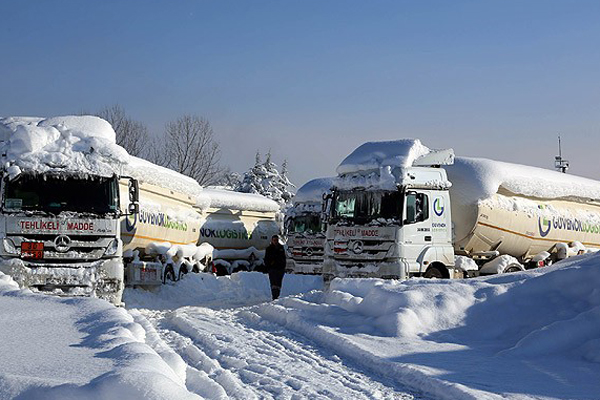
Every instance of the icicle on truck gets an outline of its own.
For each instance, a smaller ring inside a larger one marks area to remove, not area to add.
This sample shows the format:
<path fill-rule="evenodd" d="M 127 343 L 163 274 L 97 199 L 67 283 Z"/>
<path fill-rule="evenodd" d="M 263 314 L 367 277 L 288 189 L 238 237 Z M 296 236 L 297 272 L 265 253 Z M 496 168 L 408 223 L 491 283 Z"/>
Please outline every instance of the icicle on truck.
<path fill-rule="evenodd" d="M 0 216 L 0 272 L 11 275 L 21 286 L 56 294 L 98 296 L 120 305 L 125 280 L 130 285 L 155 285 L 167 280 L 175 280 L 183 273 L 203 269 L 212 256 L 213 246 L 201 243 L 212 241 L 201 234 L 203 226 L 220 218 L 212 215 L 210 206 L 226 194 L 214 193 L 209 197 L 193 179 L 129 155 L 115 143 L 115 133 L 109 123 L 97 117 L 68 116 L 45 119 L 21 117 L 0 119 L 0 144 L 3 162 L 1 187 L 2 205 Z M 238 217 L 236 221 L 221 217 L 222 223 L 252 232 L 260 220 L 261 230 L 249 244 L 259 246 L 268 243 L 269 229 L 278 231 L 273 212 L 265 212 L 251 221 Z M 262 210 L 272 210 L 278 206 L 261 197 L 249 195 L 245 203 L 262 205 Z"/>
<path fill-rule="evenodd" d="M 325 214 L 322 208 L 323 196 L 328 193 L 333 183 L 333 178 L 315 178 L 299 188 L 294 197 L 293 204 L 286 212 L 286 219 L 285 224 L 287 232 L 286 248 L 287 252 L 287 264 L 286 269 L 290 272 L 301 274 L 321 274 L 324 256 L 325 234 L 323 230 L 325 223 L 324 218 Z"/>
<path fill-rule="evenodd" d="M 365 143 L 348 156 L 337 169 L 338 175 L 328 199 L 330 209 L 323 274 L 326 281 L 336 277 L 375 277 L 401 279 L 416 276 L 450 278 L 517 271 L 547 264 L 574 254 L 600 249 L 600 182 L 537 168 L 472 158 L 455 158 L 452 150 L 431 151 L 417 140 Z"/>

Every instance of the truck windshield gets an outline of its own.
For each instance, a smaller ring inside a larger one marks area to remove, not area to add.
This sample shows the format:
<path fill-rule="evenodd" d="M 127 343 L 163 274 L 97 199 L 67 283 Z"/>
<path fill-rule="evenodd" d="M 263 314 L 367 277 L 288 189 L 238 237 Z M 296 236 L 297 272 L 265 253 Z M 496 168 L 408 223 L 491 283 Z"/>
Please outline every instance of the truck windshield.
<path fill-rule="evenodd" d="M 402 201 L 402 197 L 400 191 L 364 191 L 348 192 L 342 191 L 335 194 L 333 198 L 332 211 L 332 222 L 343 220 L 355 223 L 366 223 L 371 221 L 383 219 L 387 222 L 399 223 L 401 219 Z"/>
<path fill-rule="evenodd" d="M 320 216 L 317 214 L 313 214 L 311 215 L 305 215 L 294 217 L 291 221 L 290 228 L 290 232 L 295 233 L 316 233 L 320 231 Z"/>
<path fill-rule="evenodd" d="M 118 209 L 118 182 L 116 177 L 109 178 L 89 176 L 83 177 L 66 176 L 55 174 L 30 174 L 22 173 L 13 180 L 4 180 L 5 185 L 3 206 L 5 211 L 11 212 L 30 211 L 44 212 L 54 214 L 58 214 L 65 211 L 94 214 L 101 214 L 116 213 Z"/>

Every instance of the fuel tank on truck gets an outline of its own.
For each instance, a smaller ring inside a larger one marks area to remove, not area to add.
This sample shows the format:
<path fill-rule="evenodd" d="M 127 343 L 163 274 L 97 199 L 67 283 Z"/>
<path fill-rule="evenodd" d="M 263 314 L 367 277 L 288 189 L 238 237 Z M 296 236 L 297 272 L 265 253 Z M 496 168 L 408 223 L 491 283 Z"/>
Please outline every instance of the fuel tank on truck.
<path fill-rule="evenodd" d="M 209 206 L 202 210 L 202 218 L 199 233 L 199 243 L 205 242 L 210 244 L 216 249 L 246 249 L 253 247 L 259 250 L 264 250 L 268 245 L 272 236 L 280 233 L 280 225 L 278 220 L 280 207 L 276 202 L 258 194 L 241 193 L 218 189 L 204 189 L 202 194 L 209 199 Z"/>
<path fill-rule="evenodd" d="M 197 207 L 202 190 L 199 184 L 191 178 L 143 160 L 132 157 L 130 164 L 131 168 L 127 173 L 139 180 L 139 214 L 123 217 L 121 223 L 121 233 L 124 251 L 131 250 L 137 250 L 144 254 L 146 247 L 152 243 L 168 242 L 174 245 L 197 245 L 201 220 L 201 214 Z M 120 185 L 121 208 L 127 210 L 128 196 L 128 189 L 126 180 L 121 180 Z"/>
<path fill-rule="evenodd" d="M 600 182 L 584 178 L 539 168 L 501 162 L 484 159 L 456 157 L 454 165 L 445 166 L 452 185 L 450 192 L 452 206 L 453 242 L 457 253 L 474 253 L 494 251 L 510 255 L 525 261 L 543 251 L 551 252 L 557 243 L 569 244 L 578 241 L 590 249 L 600 249 Z"/>

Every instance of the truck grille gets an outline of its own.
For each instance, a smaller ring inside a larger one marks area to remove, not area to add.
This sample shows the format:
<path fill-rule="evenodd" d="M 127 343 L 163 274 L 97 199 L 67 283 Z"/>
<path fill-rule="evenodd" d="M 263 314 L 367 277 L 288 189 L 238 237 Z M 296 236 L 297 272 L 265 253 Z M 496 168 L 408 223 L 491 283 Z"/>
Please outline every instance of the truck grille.
<path fill-rule="evenodd" d="M 68 248 L 66 249 L 57 247 L 57 235 L 37 234 L 35 235 L 9 236 L 19 253 L 23 242 L 42 242 L 44 245 L 43 259 L 38 261 L 49 261 L 74 262 L 84 260 L 96 260 L 101 258 L 104 254 L 106 248 L 114 238 L 95 235 L 79 235 L 68 236 Z"/>

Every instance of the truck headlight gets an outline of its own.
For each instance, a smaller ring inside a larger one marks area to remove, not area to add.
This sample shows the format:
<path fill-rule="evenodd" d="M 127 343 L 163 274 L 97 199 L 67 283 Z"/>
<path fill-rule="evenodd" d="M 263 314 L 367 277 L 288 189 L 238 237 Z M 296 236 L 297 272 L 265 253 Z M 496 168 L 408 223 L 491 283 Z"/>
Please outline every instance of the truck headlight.
<path fill-rule="evenodd" d="M 14 243 L 11 239 L 7 238 L 3 238 L 3 247 L 5 252 L 11 254 L 17 254 L 19 253 Z"/>
<path fill-rule="evenodd" d="M 119 249 L 119 240 L 117 239 L 113 239 L 109 244 L 106 249 L 105 251 L 105 255 L 107 255 L 111 256 L 117 254 L 117 253 Z"/>

